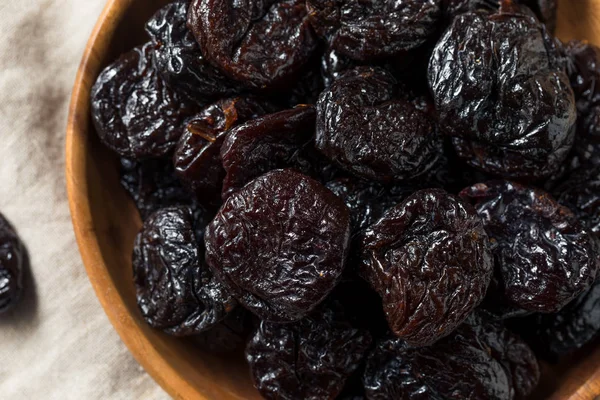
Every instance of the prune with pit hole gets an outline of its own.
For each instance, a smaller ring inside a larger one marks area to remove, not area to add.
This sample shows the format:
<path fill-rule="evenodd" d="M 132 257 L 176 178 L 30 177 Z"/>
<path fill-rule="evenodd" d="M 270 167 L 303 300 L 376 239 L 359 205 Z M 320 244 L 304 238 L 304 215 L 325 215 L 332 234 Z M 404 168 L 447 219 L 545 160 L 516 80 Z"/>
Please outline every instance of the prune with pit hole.
<path fill-rule="evenodd" d="M 587 170 L 580 169 L 573 172 L 560 184 L 552 191 L 559 203 L 573 211 L 580 221 L 584 223 L 590 230 L 598 236 L 600 236 L 600 172 L 597 168 L 592 170 Z"/>
<path fill-rule="evenodd" d="M 300 320 L 316 307 L 331 291 L 341 278 L 348 250 L 350 231 L 350 219 L 347 207 L 331 192 L 316 181 L 292 170 L 275 170 L 260 176 L 229 197 L 207 228 L 205 238 L 207 261 L 217 277 L 227 286 L 242 305 L 263 319 L 273 322 L 288 322 Z"/>
<path fill-rule="evenodd" d="M 359 366 L 371 343 L 371 338 L 368 331 L 354 328 L 337 307 L 327 307 L 294 324 L 274 324 L 263 321 L 247 346 L 246 354 L 255 386 L 265 399 L 333 399 L 340 393 L 346 380 Z"/>
<path fill-rule="evenodd" d="M 25 258 L 24 249 L 22 244 L 14 229 L 2 214 L 0 214 L 0 314 L 4 313 L 14 308 L 20 299 L 23 288 L 23 265 Z"/>
<path fill-rule="evenodd" d="M 410 195 L 415 190 L 408 186 L 386 187 L 376 182 L 370 182 L 344 177 L 327 182 L 326 187 L 343 200 L 350 211 L 352 232 L 353 236 L 361 232 L 380 218 L 386 210 L 394 206 Z"/>
<path fill-rule="evenodd" d="M 586 292 L 570 303 L 557 314 L 540 314 L 533 318 L 535 325 L 532 337 L 532 342 L 545 356 L 555 358 L 569 354 L 589 343 L 600 335 L 600 281 L 598 281 Z"/>
<path fill-rule="evenodd" d="M 315 107 L 302 105 L 295 108 L 268 115 L 252 120 L 229 131 L 226 136 L 222 146 L 220 155 L 226 174 L 223 181 L 222 194 L 223 200 L 227 199 L 231 194 L 253 179 L 271 170 L 283 168 L 293 168 L 308 174 L 313 172 L 311 149 L 315 126 Z"/>
<path fill-rule="evenodd" d="M 367 396 L 368 400 L 391 399 L 441 399 L 456 398 L 473 400 L 522 398 L 531 392 L 539 377 L 539 368 L 533 354 L 524 342 L 499 325 L 481 321 L 471 317 L 449 336 L 429 347 L 413 348 L 397 338 L 380 342 L 368 358 L 364 377 Z"/>
<path fill-rule="evenodd" d="M 202 251 L 196 236 L 195 223 L 191 209 L 187 207 L 171 207 L 159 210 L 150 216 L 135 239 L 133 258 L 134 281 L 136 286 L 136 295 L 139 308 L 146 322 L 153 327 L 177 336 L 193 335 L 211 328 L 223 319 L 237 304 L 225 288 L 212 274 L 209 268 L 202 262 L 201 255 Z"/>
<path fill-rule="evenodd" d="M 180 182 L 174 174 L 174 169 L 171 160 L 155 159 L 150 159 L 142 161 L 136 161 L 125 158 L 121 158 L 120 179 L 121 184 L 131 197 L 140 213 L 143 221 L 154 212 L 165 207 L 179 205 L 193 205 L 194 200 Z"/>
<path fill-rule="evenodd" d="M 192 0 L 188 15 L 188 26 L 196 38 L 205 57 L 230 77 L 254 89 L 283 88 L 291 85 L 317 47 L 317 39 L 308 21 L 305 0 L 271 0 L 259 2 L 240 2 L 232 0 Z"/>
<path fill-rule="evenodd" d="M 182 182 L 197 198 L 201 203 L 211 205 L 220 205 L 222 182 L 225 176 L 225 171 L 221 164 L 220 152 L 222 144 L 228 131 L 238 125 L 259 116 L 275 111 L 275 107 L 264 101 L 254 97 L 235 97 L 221 100 L 204 108 L 200 113 L 189 120 L 176 148 L 173 159 L 176 175 Z"/>
<path fill-rule="evenodd" d="M 436 32 L 438 23 L 441 13 L 439 0 L 414 0 L 410 1 L 372 0 L 363 1 L 349 0 L 307 0 L 306 4 L 309 12 L 309 18 L 317 33 L 322 37 L 326 37 L 331 45 L 342 54 L 357 60 L 368 60 L 395 55 L 406 50 L 417 48 Z"/>
<path fill-rule="evenodd" d="M 173 91 L 158 74 L 152 62 L 152 56 L 155 44 L 150 43 L 135 48 L 104 69 L 98 77 L 92 89 L 91 100 L 91 114 L 98 135 L 103 143 L 121 156 L 136 159 L 167 156 L 172 152 L 181 134 L 184 120 L 198 111 L 197 105 L 193 102 Z"/>
<path fill-rule="evenodd" d="M 211 353 L 218 354 L 231 353 L 243 350 L 252 331 L 255 323 L 253 315 L 242 307 L 238 307 L 226 315 L 225 319 L 206 331 L 201 332 L 194 338 L 194 342 L 202 349 Z"/>
<path fill-rule="evenodd" d="M 146 24 L 146 30 L 155 44 L 153 55 L 156 68 L 162 77 L 169 86 L 202 104 L 216 98 L 231 95 L 240 91 L 241 85 L 234 83 L 204 58 L 192 33 L 187 27 L 187 13 L 189 6 L 189 1 L 177 1 L 167 5 L 159 10 Z"/>
<path fill-rule="evenodd" d="M 356 175 L 364 178 L 386 182 L 399 181 L 415 178 L 427 172 L 436 161 L 441 151 L 441 139 L 438 134 L 436 126 L 424 112 L 418 109 L 414 102 L 399 96 L 396 91 L 397 83 L 391 74 L 381 68 L 359 67 L 347 72 L 322 93 L 317 104 L 317 127 L 315 141 L 317 149 L 333 162 Z"/>
<path fill-rule="evenodd" d="M 429 64 L 429 82 L 440 120 L 440 125 L 453 139 L 456 152 L 471 165 L 486 172 L 515 179 L 536 179 L 548 177 L 558 170 L 572 148 L 575 132 L 576 112 L 575 101 L 556 41 L 536 19 L 529 15 L 524 8 L 505 0 L 498 13 L 479 11 L 458 15 L 437 44 Z"/>
<path fill-rule="evenodd" d="M 400 338 L 414 346 L 426 346 L 451 333 L 472 311 L 483 299 L 491 279 L 493 270 L 493 261 L 484 227 L 474 208 L 457 197 L 439 189 L 427 189 L 416 192 L 401 203 L 387 211 L 382 218 L 366 230 L 362 238 L 360 273 L 382 297 L 384 310 L 391 330 Z"/>
<path fill-rule="evenodd" d="M 507 181 L 493 181 L 483 184 L 477 184 L 463 190 L 460 195 L 464 200 L 472 202 L 483 221 L 487 233 L 494 244 L 493 249 L 496 273 L 500 285 L 500 289 L 508 303 L 525 310 L 547 313 L 558 311 L 576 297 L 589 288 L 594 280 L 600 263 L 598 239 L 580 222 L 570 210 L 562 206 L 544 191 Z"/>

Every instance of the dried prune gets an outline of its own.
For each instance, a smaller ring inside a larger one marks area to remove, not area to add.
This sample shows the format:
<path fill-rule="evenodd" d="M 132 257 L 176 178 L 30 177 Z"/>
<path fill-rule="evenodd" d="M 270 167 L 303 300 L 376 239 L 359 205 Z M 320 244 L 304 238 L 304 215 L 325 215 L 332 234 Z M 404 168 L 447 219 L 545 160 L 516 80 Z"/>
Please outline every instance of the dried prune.
<path fill-rule="evenodd" d="M 234 94 L 241 90 L 241 85 L 234 83 L 208 62 L 201 53 L 200 48 L 191 32 L 187 27 L 187 13 L 189 6 L 189 1 L 175 1 L 160 9 L 146 24 L 146 30 L 154 43 L 154 63 L 159 73 L 169 86 L 201 103 L 205 103 L 215 98 Z"/>
<path fill-rule="evenodd" d="M 389 399 L 432 399 L 439 400 L 451 398 L 475 400 L 523 398 L 531 392 L 539 377 L 539 370 L 534 355 L 524 342 L 500 326 L 485 322 L 483 326 L 478 324 L 471 317 L 452 334 L 429 347 L 412 348 L 398 338 L 390 339 L 380 342 L 368 358 L 364 377 L 367 396 L 368 400 Z"/>
<path fill-rule="evenodd" d="M 231 78 L 255 89 L 276 88 L 290 86 L 317 47 L 317 39 L 308 21 L 305 0 L 273 0 L 257 2 L 241 2 L 230 0 L 192 0 L 188 15 L 188 25 L 199 43 L 204 56 Z"/>
<path fill-rule="evenodd" d="M 319 304 L 340 280 L 347 254 L 350 231 L 350 219 L 347 207 L 331 192 L 316 181 L 292 170 L 276 170 L 262 175 L 229 197 L 207 228 L 205 237 L 206 259 L 216 276 L 224 282 L 241 304 L 265 320 L 276 322 L 287 322 L 301 319 Z"/>
<path fill-rule="evenodd" d="M 387 211 L 382 218 L 365 231 L 361 245 L 361 274 L 381 296 L 388 323 L 393 332 L 408 343 L 415 346 L 429 345 L 452 332 L 484 298 L 493 273 L 493 260 L 483 225 L 474 208 L 456 197 L 440 189 L 428 189 L 416 192 L 401 203 Z"/>
<path fill-rule="evenodd" d="M 470 330 L 476 335 L 491 356 L 503 366 L 510 380 L 515 393 L 515 399 L 526 399 L 533 391 L 539 382 L 540 374 L 540 370 L 535 356 L 532 350 L 523 339 L 510 331 L 501 323 L 490 319 L 486 313 L 476 312 L 467 319 L 464 327 L 462 328 L 463 332 Z"/>
<path fill-rule="evenodd" d="M 490 10 L 497 11 L 501 2 L 498 0 L 442 0 L 442 11 L 444 18 L 447 22 L 452 22 L 452 19 L 458 15 L 466 12 L 480 10 Z M 544 23 L 550 32 L 554 32 L 556 24 L 556 20 L 557 4 L 556 0 L 516 0 L 515 3 L 525 5 L 532 11 L 533 11 L 540 22 Z M 521 12 L 527 13 L 526 9 Z"/>
<path fill-rule="evenodd" d="M 250 366 L 254 384 L 264 398 L 293 400 L 300 399 L 333 399 L 340 393 L 346 380 L 359 366 L 372 341 L 368 331 L 354 328 L 344 316 L 342 311 L 334 307 L 327 307 L 294 324 L 275 324 L 262 321 L 253 338 L 249 341 L 246 351 L 246 357 Z"/>
<path fill-rule="evenodd" d="M 0 214 L 0 314 L 9 311 L 16 305 L 20 298 L 23 288 L 23 273 L 24 251 L 23 246 L 16 232 L 2 214 Z"/>
<path fill-rule="evenodd" d="M 317 104 L 317 125 L 315 141 L 318 150 L 341 167 L 361 177 L 387 182 L 411 179 L 423 174 L 432 167 L 440 153 L 441 143 L 435 124 L 413 102 L 397 95 L 397 83 L 391 74 L 381 68 L 358 67 L 347 72 L 322 93 Z"/>
<path fill-rule="evenodd" d="M 186 128 L 179 141 L 175 151 L 173 159 L 176 174 L 190 191 L 196 194 L 197 198 L 201 203 L 212 205 L 220 203 L 222 183 L 226 173 L 221 164 L 220 150 L 227 133 L 233 127 L 259 116 L 275 111 L 275 107 L 266 102 L 253 97 L 236 97 L 221 100 L 204 108 L 199 114 L 188 120 Z"/>
<path fill-rule="evenodd" d="M 133 267 L 138 305 L 146 322 L 154 328 L 161 329 L 170 334 L 180 336 L 193 335 L 211 328 L 223 319 L 235 307 L 236 302 L 226 289 L 212 274 L 210 270 L 202 261 L 202 250 L 195 234 L 196 229 L 192 211 L 187 207 L 171 207 L 159 210 L 150 216 L 136 238 L 133 256 Z"/>
<path fill-rule="evenodd" d="M 588 288 L 593 282 L 600 263 L 598 239 L 580 222 L 570 210 L 562 206 L 544 191 L 507 181 L 494 181 L 483 184 L 476 184 L 462 191 L 460 196 L 473 203 L 484 223 L 485 229 L 494 244 L 493 249 L 496 273 L 502 294 L 508 303 L 526 310 L 541 312 L 556 312 Z"/>
<path fill-rule="evenodd" d="M 125 158 L 121 158 L 121 166 L 120 170 L 121 180 L 121 184 L 132 198 L 138 209 L 143 220 L 159 209 L 167 206 L 184 205 L 194 205 L 194 200 L 180 182 L 174 174 L 174 168 L 171 160 L 155 159 L 150 159 L 142 161 L 136 161 Z"/>
<path fill-rule="evenodd" d="M 509 1 L 502 1 L 499 13 L 480 11 L 458 15 L 437 44 L 430 61 L 428 75 L 441 126 L 448 135 L 452 136 L 457 153 L 471 165 L 490 173 L 517 179 L 535 179 L 548 177 L 558 170 L 570 151 L 574 141 L 576 114 L 575 100 L 556 42 L 539 22 L 517 5 Z"/>
<path fill-rule="evenodd" d="M 416 0 L 408 1 L 374 0 L 361 1 L 351 0 L 307 0 L 306 4 L 309 11 L 309 18 L 315 29 L 320 36 L 326 37 L 332 46 L 341 53 L 357 60 L 369 60 L 397 54 L 403 51 L 415 48 L 423 44 L 437 29 L 437 23 L 441 13 L 439 0 Z"/>
<path fill-rule="evenodd" d="M 365 229 L 379 219 L 384 213 L 388 209 L 396 205 L 415 191 L 409 186 L 386 187 L 376 182 L 369 182 L 345 177 L 329 181 L 325 186 L 343 200 L 350 211 L 352 232 L 357 234 Z"/>
<path fill-rule="evenodd" d="M 198 111 L 197 105 L 193 102 L 173 91 L 161 78 L 154 67 L 152 59 L 154 44 L 150 43 L 135 48 L 104 69 L 98 77 L 91 91 L 91 114 L 98 135 L 104 144 L 122 156 L 137 159 L 166 156 L 172 152 L 181 134 L 185 119 Z"/>
<path fill-rule="evenodd" d="M 231 194 L 253 179 L 271 170 L 282 168 L 294 168 L 302 172 L 310 174 L 313 170 L 310 150 L 315 128 L 315 107 L 302 105 L 295 108 L 264 116 L 248 122 L 229 131 L 222 145 L 220 154 L 223 167 L 226 172 L 223 182 L 222 193 L 223 200 L 227 199 Z"/>
<path fill-rule="evenodd" d="M 531 317 L 531 322 L 534 326 L 531 333 L 532 345 L 546 357 L 556 358 L 571 353 L 600 336 L 600 281 L 597 281 L 590 289 L 565 307 L 558 314 L 541 314 Z"/>
<path fill-rule="evenodd" d="M 576 139 L 574 149 L 579 162 L 595 166 L 600 165 L 600 116 L 600 48 L 588 43 L 574 40 L 564 46 L 564 51 L 567 58 L 569 75 L 577 103 L 578 114 Z"/>
<path fill-rule="evenodd" d="M 573 172 L 559 185 L 552 192 L 556 197 L 559 203 L 573 211 L 580 221 L 584 223 L 590 230 L 598 236 L 600 236 L 600 172 L 597 168 L 592 170 L 582 169 L 578 169 Z"/>

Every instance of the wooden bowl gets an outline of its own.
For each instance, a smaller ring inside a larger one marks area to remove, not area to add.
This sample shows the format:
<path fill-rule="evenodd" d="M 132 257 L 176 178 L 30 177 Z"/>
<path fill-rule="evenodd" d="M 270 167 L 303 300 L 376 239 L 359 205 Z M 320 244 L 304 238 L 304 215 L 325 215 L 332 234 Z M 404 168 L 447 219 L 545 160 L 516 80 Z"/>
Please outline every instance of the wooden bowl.
<path fill-rule="evenodd" d="M 151 328 L 144 322 L 136 304 L 132 279 L 131 256 L 134 237 L 142 224 L 133 204 L 119 184 L 117 159 L 99 143 L 92 125 L 89 113 L 89 91 L 101 69 L 123 52 L 145 41 L 143 29 L 145 21 L 167 0 L 109 0 L 90 38 L 77 75 L 72 95 L 66 141 L 66 173 L 69 201 L 74 229 L 85 267 L 95 291 L 110 320 L 133 355 L 152 377 L 173 397 L 179 399 L 260 399 L 253 387 L 241 354 L 224 358 L 202 352 L 191 341 L 174 338 Z M 559 399 L 592 399 L 600 394 L 600 345 L 554 368 L 544 367 L 544 377 L 537 397 Z M 585 39 L 600 45 L 600 0 L 562 0 L 559 9 L 558 35 L 563 39 Z"/>

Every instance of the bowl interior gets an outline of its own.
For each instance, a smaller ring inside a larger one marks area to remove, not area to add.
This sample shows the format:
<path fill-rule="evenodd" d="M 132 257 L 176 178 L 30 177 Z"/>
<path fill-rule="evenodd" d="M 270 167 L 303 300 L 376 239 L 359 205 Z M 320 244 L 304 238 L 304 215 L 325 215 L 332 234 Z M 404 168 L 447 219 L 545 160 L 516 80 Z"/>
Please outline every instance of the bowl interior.
<path fill-rule="evenodd" d="M 112 323 L 136 358 L 157 381 L 175 398 L 237 399 L 260 399 L 253 387 L 241 353 L 228 356 L 219 356 L 202 351 L 191 339 L 173 338 L 149 327 L 142 318 L 136 304 L 132 279 L 131 260 L 133 240 L 142 224 L 134 205 L 119 184 L 118 159 L 102 146 L 95 134 L 89 115 L 89 95 L 91 86 L 101 69 L 123 52 L 145 41 L 144 22 L 168 0 L 109 0 L 87 47 L 74 87 L 67 134 L 67 183 L 74 227 L 83 260 L 95 290 Z M 559 367 L 544 366 L 544 384 L 537 397 L 552 395 L 557 398 L 578 397 L 577 393 L 600 393 L 597 370 L 600 363 L 600 352 L 588 351 Z M 565 40 L 578 37 L 600 45 L 600 2 L 592 0 L 562 0 L 559 9 L 558 36 Z"/>

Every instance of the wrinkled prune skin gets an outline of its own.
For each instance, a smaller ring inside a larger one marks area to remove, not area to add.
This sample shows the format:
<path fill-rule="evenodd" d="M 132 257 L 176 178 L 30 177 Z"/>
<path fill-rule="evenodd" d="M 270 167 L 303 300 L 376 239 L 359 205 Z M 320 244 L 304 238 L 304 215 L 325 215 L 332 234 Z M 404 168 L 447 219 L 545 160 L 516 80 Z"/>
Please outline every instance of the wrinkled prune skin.
<path fill-rule="evenodd" d="M 327 307 L 294 324 L 274 324 L 263 321 L 247 345 L 246 356 L 255 386 L 264 398 L 269 399 L 293 400 L 300 399 L 333 399 L 341 392 L 347 379 L 359 366 L 371 343 L 371 337 L 366 330 L 354 328 L 339 309 L 332 307 Z"/>
<path fill-rule="evenodd" d="M 552 192 L 559 203 L 573 211 L 577 218 L 589 228 L 595 235 L 600 236 L 600 172 L 597 168 L 592 170 L 582 169 L 576 170 L 572 173 L 559 185 Z"/>
<path fill-rule="evenodd" d="M 481 312 L 474 312 L 466 321 L 466 325 L 463 330 L 469 329 L 479 338 L 493 358 L 503 366 L 512 384 L 511 385 L 515 393 L 515 399 L 526 399 L 533 391 L 539 382 L 540 374 L 540 369 L 534 353 L 524 340 L 509 330 L 500 322 L 491 320 L 488 314 Z"/>
<path fill-rule="evenodd" d="M 352 232 L 354 236 L 358 234 L 378 220 L 383 215 L 385 211 L 399 203 L 415 191 L 409 186 L 386 187 L 376 182 L 369 182 L 346 177 L 342 177 L 331 181 L 326 184 L 326 187 L 343 200 L 350 211 Z"/>
<path fill-rule="evenodd" d="M 171 160 L 155 159 L 150 159 L 138 162 L 127 158 L 121 158 L 120 179 L 121 184 L 133 200 L 143 220 L 147 218 L 154 212 L 165 207 L 179 205 L 194 205 L 194 200 L 174 174 L 173 164 Z"/>
<path fill-rule="evenodd" d="M 416 192 L 401 203 L 387 211 L 382 218 L 366 230 L 362 238 L 360 273 L 381 296 L 388 323 L 394 334 L 412 346 L 427 346 L 452 332 L 483 299 L 491 279 L 493 270 L 493 260 L 483 225 L 474 208 L 456 197 L 440 189 L 427 189 Z"/>
<path fill-rule="evenodd" d="M 594 280 L 600 262 L 598 250 L 599 246 L 598 239 L 580 222 L 570 210 L 562 206 L 544 191 L 507 181 L 493 181 L 472 186 L 461 191 L 461 197 L 474 205 L 483 221 L 487 233 L 494 244 L 495 271 L 504 297 L 508 303 L 526 310 L 545 313 L 556 312 L 576 297 L 589 288 Z"/>
<path fill-rule="evenodd" d="M 223 167 L 226 172 L 222 186 L 222 199 L 225 200 L 233 193 L 255 178 L 271 170 L 283 168 L 293 168 L 310 175 L 313 169 L 310 150 L 315 127 L 315 110 L 313 106 L 302 105 L 295 108 L 268 115 L 252 120 L 229 131 L 226 136 L 221 149 L 220 155 Z"/>
<path fill-rule="evenodd" d="M 546 357 L 555 358 L 569 354 L 600 336 L 600 281 L 597 281 L 589 290 L 570 303 L 557 314 L 540 314 L 532 318 L 535 327 L 533 330 L 532 343 Z"/>
<path fill-rule="evenodd" d="M 309 23 L 304 0 L 271 0 L 259 2 L 240 2 L 232 0 L 192 0 L 188 15 L 188 26 L 201 46 L 202 54 L 227 75 L 253 89 L 284 88 L 290 85 L 298 76 L 306 62 L 317 47 L 317 39 Z"/>
<path fill-rule="evenodd" d="M 472 11 L 480 10 L 497 11 L 500 5 L 501 1 L 497 0 L 442 0 L 442 13 L 446 22 L 451 23 L 453 18 L 460 14 Z M 545 24 L 549 31 L 553 33 L 556 25 L 556 20 L 557 4 L 556 0 L 518 0 L 514 3 L 525 5 L 534 12 L 539 21 Z M 522 10 L 523 13 L 527 13 L 527 10 Z"/>
<path fill-rule="evenodd" d="M 415 103 L 398 95 L 396 90 L 397 83 L 391 74 L 381 68 L 359 67 L 347 72 L 322 93 L 317 104 L 317 125 L 315 143 L 317 149 L 334 163 L 360 177 L 385 182 L 401 181 L 418 177 L 428 171 L 436 161 L 441 151 L 441 142 L 436 126 Z"/>
<path fill-rule="evenodd" d="M 471 12 L 459 15 L 437 44 L 429 64 L 429 82 L 439 116 L 441 128 L 452 137 L 456 152 L 471 165 L 486 172 L 514 179 L 538 179 L 550 176 L 558 170 L 570 151 L 574 140 L 576 115 L 575 101 L 556 42 L 542 25 L 523 8 L 504 0 L 499 13 L 493 14 L 483 11 Z"/>
<path fill-rule="evenodd" d="M 185 130 L 178 143 L 173 158 L 176 175 L 202 204 L 220 205 L 222 182 L 225 177 L 225 171 L 221 165 L 220 150 L 226 135 L 229 130 L 238 125 L 262 115 L 275 111 L 275 107 L 267 102 L 254 97 L 235 97 L 221 100 L 204 108 L 199 114 L 188 120 Z"/>
<path fill-rule="evenodd" d="M 480 325 L 481 320 L 470 318 L 453 333 L 430 347 L 412 348 L 397 337 L 380 342 L 368 358 L 364 379 L 368 400 L 393 399 L 419 400 L 466 399 L 471 400 L 524 398 L 536 386 L 539 376 L 539 368 L 533 354 L 524 342 L 501 326 L 487 322 Z"/>
<path fill-rule="evenodd" d="M 241 85 L 234 83 L 221 72 L 207 61 L 202 54 L 199 46 L 191 32 L 187 27 L 187 13 L 189 6 L 189 1 L 175 1 L 160 9 L 146 24 L 146 30 L 155 45 L 153 53 L 155 66 L 161 76 L 169 86 L 202 104 L 206 103 L 212 99 L 238 93 L 241 89 Z"/>
<path fill-rule="evenodd" d="M 435 33 L 441 12 L 439 0 L 416 0 L 408 1 L 374 0 L 361 1 L 351 0 L 306 0 L 311 23 L 319 35 L 327 38 L 330 44 L 340 53 L 357 60 L 365 61 L 383 57 L 396 55 L 400 52 L 418 47 Z"/>
<path fill-rule="evenodd" d="M 242 305 L 263 319 L 273 322 L 288 322 L 300 320 L 316 307 L 331 291 L 341 278 L 348 251 L 350 232 L 350 219 L 347 207 L 331 192 L 316 181 L 292 170 L 275 170 L 260 176 L 229 197 L 207 228 L 205 238 L 207 261 L 217 277 L 227 286 Z"/>
<path fill-rule="evenodd" d="M 104 144 L 119 155 L 137 160 L 154 157 L 164 157 L 172 152 L 181 134 L 184 120 L 198 111 L 197 105 L 193 102 L 173 91 L 159 75 L 153 65 L 152 56 L 155 45 L 150 42 L 143 46 L 135 48 L 121 57 L 101 72 L 92 88 L 91 97 L 91 114 L 98 135 Z"/>
<path fill-rule="evenodd" d="M 221 283 L 214 278 L 210 270 L 203 262 L 201 256 L 202 252 L 196 237 L 193 214 L 189 207 L 171 207 L 159 210 L 150 216 L 135 239 L 133 258 L 134 281 L 136 286 L 136 294 L 139 308 L 146 322 L 153 327 L 177 336 L 193 335 L 211 328 L 223 319 L 235 307 L 236 302 Z"/>
<path fill-rule="evenodd" d="M 14 308 L 20 299 L 23 288 L 23 265 L 25 257 L 23 245 L 14 229 L 2 214 L 0 214 L 0 314 L 4 313 Z"/>
<path fill-rule="evenodd" d="M 579 162 L 585 165 L 600 166 L 600 48 L 586 42 L 574 40 L 564 45 L 564 52 L 567 59 L 567 68 L 577 103 L 578 116 L 577 125 L 577 132 L 574 150 Z"/>

